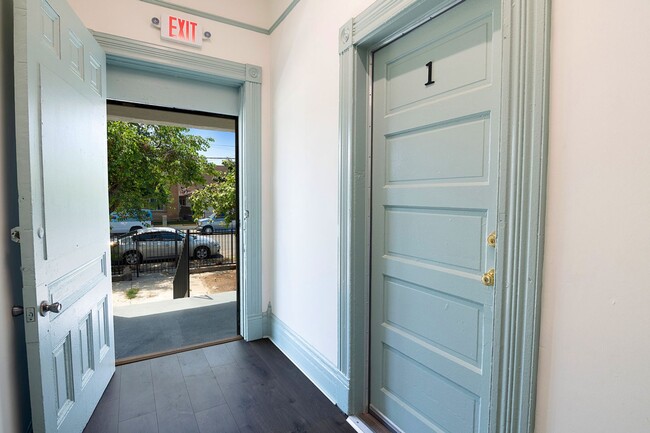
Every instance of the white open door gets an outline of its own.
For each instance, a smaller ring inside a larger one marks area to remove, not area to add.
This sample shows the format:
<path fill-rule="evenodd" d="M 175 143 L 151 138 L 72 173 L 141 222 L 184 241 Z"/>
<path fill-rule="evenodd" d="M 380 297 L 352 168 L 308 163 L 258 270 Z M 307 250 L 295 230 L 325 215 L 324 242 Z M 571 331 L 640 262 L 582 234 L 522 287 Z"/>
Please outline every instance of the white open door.
<path fill-rule="evenodd" d="M 19 189 L 20 237 L 30 390 L 34 432 L 39 433 L 81 433 L 115 370 L 112 320 L 107 185 L 105 78 L 105 54 L 64 0 L 15 0 L 15 88 L 18 180 Z"/>

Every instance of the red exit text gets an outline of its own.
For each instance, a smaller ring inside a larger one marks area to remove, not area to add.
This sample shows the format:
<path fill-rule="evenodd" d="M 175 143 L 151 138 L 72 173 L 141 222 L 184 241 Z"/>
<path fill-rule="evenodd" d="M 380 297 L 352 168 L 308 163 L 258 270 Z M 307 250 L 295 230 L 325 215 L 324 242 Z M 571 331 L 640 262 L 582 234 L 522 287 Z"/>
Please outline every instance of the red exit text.
<path fill-rule="evenodd" d="M 166 15 L 161 18 L 161 38 L 182 43 L 200 47 L 202 45 L 203 35 L 202 28 L 199 23 L 183 18 L 171 15 Z"/>

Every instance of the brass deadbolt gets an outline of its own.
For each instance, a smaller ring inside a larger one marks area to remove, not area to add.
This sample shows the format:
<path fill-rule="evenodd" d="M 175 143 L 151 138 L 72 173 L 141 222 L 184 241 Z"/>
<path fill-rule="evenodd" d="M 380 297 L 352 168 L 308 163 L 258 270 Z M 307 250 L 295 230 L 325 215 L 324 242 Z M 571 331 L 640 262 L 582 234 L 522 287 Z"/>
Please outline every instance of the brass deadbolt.
<path fill-rule="evenodd" d="M 489 234 L 487 238 L 487 245 L 491 247 L 496 247 L 496 243 L 497 237 L 496 232 L 493 232 Z"/>

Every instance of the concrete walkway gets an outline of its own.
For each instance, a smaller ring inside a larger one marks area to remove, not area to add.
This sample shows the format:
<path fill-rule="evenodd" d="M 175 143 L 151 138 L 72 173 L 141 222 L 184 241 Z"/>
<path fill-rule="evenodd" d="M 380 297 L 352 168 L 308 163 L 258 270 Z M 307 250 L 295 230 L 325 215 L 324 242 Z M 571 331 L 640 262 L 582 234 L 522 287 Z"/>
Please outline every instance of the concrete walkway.
<path fill-rule="evenodd" d="M 171 300 L 159 301 L 126 305 L 114 306 L 114 316 L 129 318 L 145 316 L 171 312 L 187 310 L 236 301 L 236 291 L 227 292 L 210 295 L 201 295 Z"/>
<path fill-rule="evenodd" d="M 113 283 L 113 308 L 116 356 L 117 360 L 138 356 L 167 351 L 198 344 L 207 343 L 237 336 L 237 296 L 234 271 L 210 273 L 191 275 L 191 298 L 173 299 L 172 290 L 173 276 L 161 274 L 145 275 L 133 280 Z M 128 299 L 125 294 L 129 288 L 138 288 L 136 298 Z"/>

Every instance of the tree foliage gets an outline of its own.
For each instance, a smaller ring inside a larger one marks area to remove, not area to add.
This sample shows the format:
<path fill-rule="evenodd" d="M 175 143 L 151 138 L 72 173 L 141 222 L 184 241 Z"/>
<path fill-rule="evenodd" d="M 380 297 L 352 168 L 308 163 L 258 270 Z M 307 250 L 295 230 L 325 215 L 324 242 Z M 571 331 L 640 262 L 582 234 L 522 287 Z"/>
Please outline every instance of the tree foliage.
<path fill-rule="evenodd" d="M 171 200 L 170 186 L 178 184 L 185 186 L 205 183 L 205 175 L 215 175 L 216 169 L 200 152 L 208 149 L 212 140 L 188 134 L 189 129 L 175 126 L 155 125 L 118 121 L 109 121 L 107 129 L 108 158 L 109 210 L 121 214 L 136 214 L 143 208 L 149 208 L 152 201 L 161 204 L 168 204 Z"/>
<path fill-rule="evenodd" d="M 224 160 L 223 165 L 226 170 L 218 173 L 214 180 L 214 183 L 208 184 L 204 188 L 197 190 L 191 194 L 190 198 L 193 214 L 196 219 L 200 218 L 204 212 L 213 209 L 214 213 L 218 215 L 224 215 L 225 224 L 228 224 L 236 218 L 236 165 L 234 161 L 230 160 Z"/>

